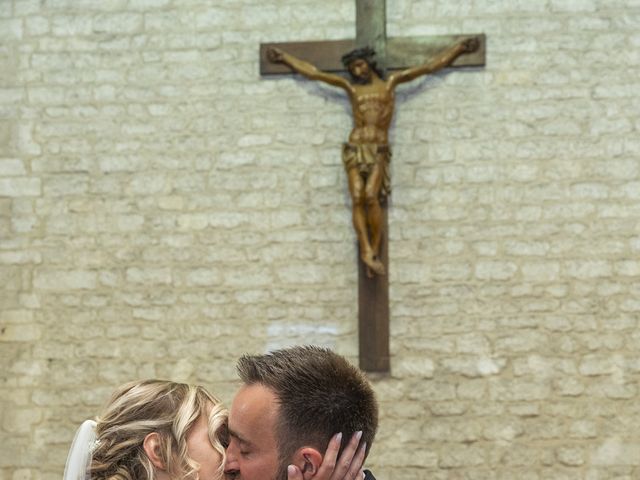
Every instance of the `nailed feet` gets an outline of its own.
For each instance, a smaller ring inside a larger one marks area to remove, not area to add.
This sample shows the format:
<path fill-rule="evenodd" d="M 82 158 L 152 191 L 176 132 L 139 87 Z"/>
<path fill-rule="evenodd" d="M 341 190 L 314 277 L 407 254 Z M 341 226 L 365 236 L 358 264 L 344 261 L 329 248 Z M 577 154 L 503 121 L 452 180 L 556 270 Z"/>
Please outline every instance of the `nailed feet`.
<path fill-rule="evenodd" d="M 381 275 L 385 275 L 386 273 L 385 268 L 383 264 L 376 255 L 373 254 L 373 252 L 365 252 L 361 257 L 363 261 L 367 267 L 367 274 L 369 278 L 372 278 L 374 274 Z"/>

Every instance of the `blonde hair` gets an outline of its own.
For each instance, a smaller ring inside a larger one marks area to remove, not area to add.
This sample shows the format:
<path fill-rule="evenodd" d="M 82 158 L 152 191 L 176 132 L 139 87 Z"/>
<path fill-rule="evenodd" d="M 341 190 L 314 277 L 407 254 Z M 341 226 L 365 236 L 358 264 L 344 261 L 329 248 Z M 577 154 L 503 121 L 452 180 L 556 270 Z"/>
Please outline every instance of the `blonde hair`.
<path fill-rule="evenodd" d="M 198 464 L 188 456 L 186 439 L 189 430 L 202 415 L 208 416 L 209 438 L 212 445 L 224 461 L 226 437 L 227 411 L 219 400 L 202 387 L 160 380 L 147 380 L 123 385 L 113 394 L 102 415 L 97 418 L 96 433 L 97 437 L 90 468 L 90 479 L 95 480 L 155 480 L 154 468 L 143 447 L 144 438 L 150 433 L 158 432 L 160 441 L 160 456 L 170 478 L 197 478 Z M 220 468 L 221 474 L 224 464 L 222 460 Z"/>

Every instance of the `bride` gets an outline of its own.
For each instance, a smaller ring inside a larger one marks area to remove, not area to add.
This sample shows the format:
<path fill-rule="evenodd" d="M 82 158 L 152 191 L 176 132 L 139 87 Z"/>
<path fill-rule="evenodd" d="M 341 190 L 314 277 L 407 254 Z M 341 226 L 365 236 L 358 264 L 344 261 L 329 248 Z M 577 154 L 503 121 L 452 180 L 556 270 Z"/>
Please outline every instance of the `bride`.
<path fill-rule="evenodd" d="M 227 412 L 219 400 L 202 387 L 160 380 L 147 380 L 125 384 L 116 390 L 104 411 L 95 421 L 87 420 L 79 428 L 69 453 L 63 480 L 168 480 L 173 479 L 222 480 L 225 450 L 227 443 Z M 358 439 L 353 437 L 337 462 L 340 440 L 335 435 L 329 444 L 322 464 L 315 479 L 320 480 L 338 480 L 362 477 L 361 468 L 364 457 L 364 449 L 357 449 Z M 302 480 L 302 472 L 296 467 L 289 469 L 288 480 Z"/>

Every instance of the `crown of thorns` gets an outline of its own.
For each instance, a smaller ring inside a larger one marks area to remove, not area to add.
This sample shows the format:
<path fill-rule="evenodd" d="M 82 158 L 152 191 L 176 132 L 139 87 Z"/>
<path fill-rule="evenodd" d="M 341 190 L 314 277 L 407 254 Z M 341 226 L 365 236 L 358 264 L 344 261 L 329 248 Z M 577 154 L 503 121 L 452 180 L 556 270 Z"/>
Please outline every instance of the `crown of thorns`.
<path fill-rule="evenodd" d="M 341 59 L 344 66 L 348 68 L 349 64 L 355 60 L 362 59 L 368 62 L 368 63 L 372 63 L 375 56 L 375 52 L 372 48 L 368 47 L 363 47 L 351 51 L 342 56 Z"/>

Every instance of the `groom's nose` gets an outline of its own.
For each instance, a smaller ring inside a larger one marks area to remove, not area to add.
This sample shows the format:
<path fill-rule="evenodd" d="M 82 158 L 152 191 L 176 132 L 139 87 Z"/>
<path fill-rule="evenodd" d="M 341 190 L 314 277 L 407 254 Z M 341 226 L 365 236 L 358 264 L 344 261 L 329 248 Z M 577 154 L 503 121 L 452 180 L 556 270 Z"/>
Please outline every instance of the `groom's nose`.
<path fill-rule="evenodd" d="M 236 477 L 239 473 L 239 468 L 238 457 L 239 451 L 236 439 L 231 438 L 227 447 L 226 452 L 224 468 L 224 472 L 228 479 L 232 479 Z"/>

